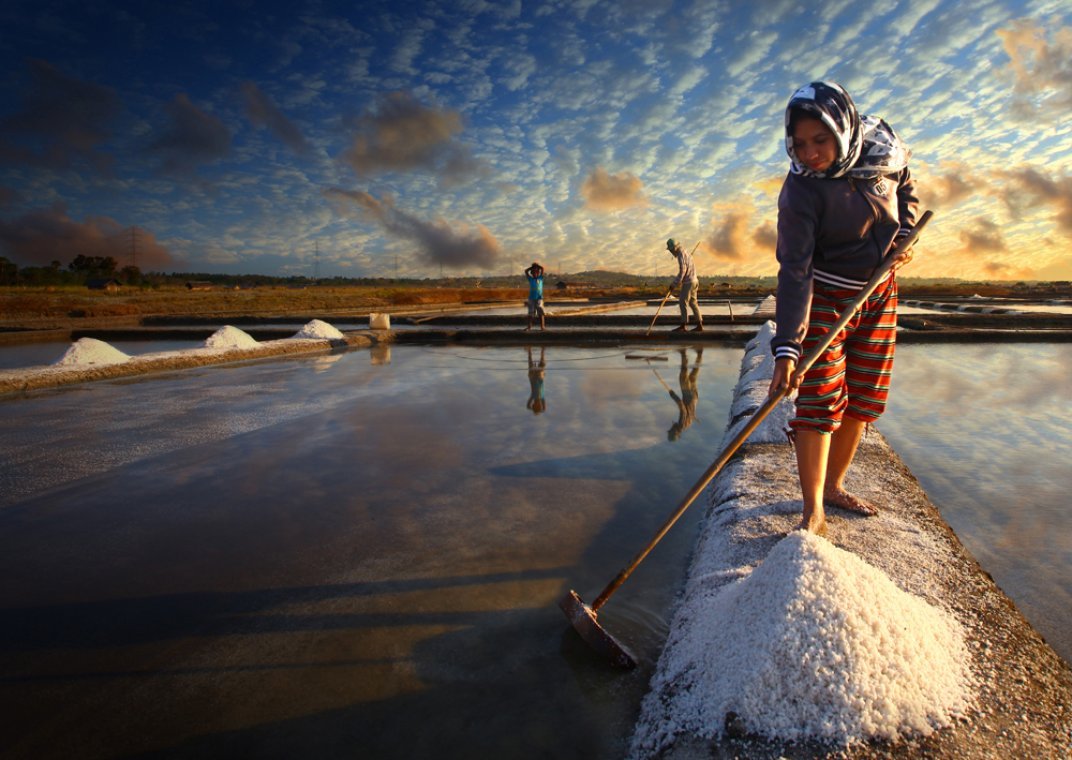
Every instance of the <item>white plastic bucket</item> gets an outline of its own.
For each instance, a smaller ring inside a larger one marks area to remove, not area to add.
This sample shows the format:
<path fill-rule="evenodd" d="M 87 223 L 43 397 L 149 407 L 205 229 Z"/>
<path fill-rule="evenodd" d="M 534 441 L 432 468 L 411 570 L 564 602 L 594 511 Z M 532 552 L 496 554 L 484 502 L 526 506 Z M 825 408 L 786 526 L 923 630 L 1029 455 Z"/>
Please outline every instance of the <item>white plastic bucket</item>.
<path fill-rule="evenodd" d="M 390 330 L 390 318 L 389 314 L 383 313 L 369 313 L 369 323 L 371 329 L 384 330 Z"/>

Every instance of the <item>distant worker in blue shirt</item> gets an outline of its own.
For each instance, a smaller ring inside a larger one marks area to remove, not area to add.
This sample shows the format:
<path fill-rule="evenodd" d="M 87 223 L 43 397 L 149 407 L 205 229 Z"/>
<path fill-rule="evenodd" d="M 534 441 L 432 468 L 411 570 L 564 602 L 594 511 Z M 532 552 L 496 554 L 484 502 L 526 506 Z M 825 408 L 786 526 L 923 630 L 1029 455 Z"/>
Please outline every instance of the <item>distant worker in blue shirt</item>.
<path fill-rule="evenodd" d="M 533 262 L 531 266 L 524 271 L 529 283 L 529 294 L 527 302 L 528 326 L 524 329 L 531 330 L 534 318 L 539 317 L 541 331 L 545 329 L 545 311 L 543 298 L 544 270 L 538 262 Z"/>
<path fill-rule="evenodd" d="M 683 248 L 680 243 L 671 238 L 667 242 L 667 249 L 678 261 L 679 271 L 676 278 L 670 287 L 670 291 L 680 288 L 679 297 L 679 306 L 681 317 L 681 324 L 673 331 L 683 331 L 687 329 L 690 308 L 697 324 L 693 331 L 703 331 L 702 317 L 698 301 L 699 280 L 696 271 L 692 255 Z"/>

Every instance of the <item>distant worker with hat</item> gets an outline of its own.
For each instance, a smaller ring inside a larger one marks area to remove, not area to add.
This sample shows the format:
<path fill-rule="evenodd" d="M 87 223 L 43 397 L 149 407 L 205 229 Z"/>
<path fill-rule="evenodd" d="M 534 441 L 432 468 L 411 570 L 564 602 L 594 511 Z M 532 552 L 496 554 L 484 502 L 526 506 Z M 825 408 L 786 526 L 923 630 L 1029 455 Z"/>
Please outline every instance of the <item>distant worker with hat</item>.
<path fill-rule="evenodd" d="M 667 249 L 678 261 L 679 270 L 676 278 L 670 287 L 670 292 L 680 288 L 678 299 L 681 316 L 681 324 L 673 331 L 686 331 L 689 320 L 688 312 L 690 308 L 697 324 L 693 331 L 703 331 L 702 317 L 699 306 L 698 299 L 699 280 L 696 271 L 692 255 L 683 248 L 680 244 L 672 238 L 667 241 Z"/>
<path fill-rule="evenodd" d="M 533 320 L 538 316 L 540 323 L 540 329 L 545 331 L 545 311 L 543 298 L 544 276 L 544 270 L 538 262 L 534 262 L 524 272 L 528 280 L 529 286 L 529 293 L 527 304 L 528 326 L 524 329 L 529 330 L 533 327 Z"/>

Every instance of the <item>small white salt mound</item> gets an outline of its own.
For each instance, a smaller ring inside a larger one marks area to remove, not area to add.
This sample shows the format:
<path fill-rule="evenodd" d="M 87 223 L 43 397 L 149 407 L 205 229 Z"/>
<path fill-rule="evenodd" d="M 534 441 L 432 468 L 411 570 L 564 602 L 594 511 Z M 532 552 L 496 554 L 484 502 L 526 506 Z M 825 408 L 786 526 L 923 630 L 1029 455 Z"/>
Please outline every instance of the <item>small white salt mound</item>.
<path fill-rule="evenodd" d="M 909 734 L 928 735 L 970 707 L 972 679 L 963 631 L 953 616 L 898 588 L 888 577 L 859 558 L 810 533 L 797 530 L 778 543 L 765 560 L 751 574 L 718 590 L 705 614 L 710 630 L 703 671 L 697 675 L 695 693 L 703 694 L 701 723 L 714 736 L 722 732 L 727 712 L 737 713 L 748 731 L 774 738 L 794 740 L 812 737 L 844 744 L 873 737 L 892 741 Z"/>
<path fill-rule="evenodd" d="M 257 340 L 242 330 L 232 326 L 228 325 L 221 328 L 211 335 L 205 342 L 205 347 L 210 348 L 249 348 L 259 345 Z"/>
<path fill-rule="evenodd" d="M 332 325 L 317 319 L 314 319 L 309 322 L 297 333 L 292 337 L 306 339 L 338 339 L 344 337 L 342 333 Z"/>
<path fill-rule="evenodd" d="M 55 362 L 54 366 L 104 365 L 120 363 L 128 361 L 130 356 L 115 348 L 106 342 L 91 338 L 83 337 L 74 342 L 60 359 Z"/>

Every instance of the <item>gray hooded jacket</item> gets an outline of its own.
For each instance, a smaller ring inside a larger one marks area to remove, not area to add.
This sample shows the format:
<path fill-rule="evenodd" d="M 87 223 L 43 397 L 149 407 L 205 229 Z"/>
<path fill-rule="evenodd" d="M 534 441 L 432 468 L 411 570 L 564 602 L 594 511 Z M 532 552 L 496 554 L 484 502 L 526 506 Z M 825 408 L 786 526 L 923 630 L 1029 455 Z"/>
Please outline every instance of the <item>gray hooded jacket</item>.
<path fill-rule="evenodd" d="M 777 257 L 779 264 L 776 311 L 777 330 L 770 346 L 776 357 L 789 356 L 799 360 L 808 323 L 813 281 L 844 289 L 860 289 L 893 248 L 898 237 L 908 234 L 915 224 L 919 202 L 907 163 L 909 151 L 886 123 L 873 117 L 859 118 L 848 94 L 832 83 L 813 83 L 795 93 L 786 111 L 787 149 L 794 165 L 784 182 L 779 198 Z M 857 157 L 852 163 L 845 161 L 832 172 L 816 175 L 796 162 L 789 125 L 790 110 L 804 106 L 803 110 L 824 114 L 823 120 L 833 129 L 842 128 L 846 150 Z"/>

